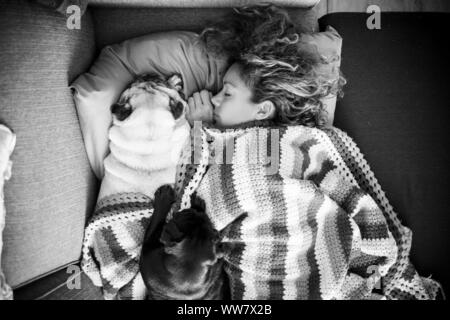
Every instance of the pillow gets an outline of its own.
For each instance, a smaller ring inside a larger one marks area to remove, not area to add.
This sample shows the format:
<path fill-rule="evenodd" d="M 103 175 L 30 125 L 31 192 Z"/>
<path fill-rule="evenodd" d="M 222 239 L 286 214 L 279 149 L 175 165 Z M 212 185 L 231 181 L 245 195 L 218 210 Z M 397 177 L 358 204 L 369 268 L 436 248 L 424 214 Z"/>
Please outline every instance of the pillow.
<path fill-rule="evenodd" d="M 183 92 L 188 98 L 194 92 L 204 89 L 217 91 L 222 76 L 225 71 L 225 61 L 210 59 L 200 46 L 195 44 L 198 37 L 196 33 L 184 31 L 180 32 L 172 32 L 156 33 L 125 41 L 120 44 L 105 47 L 97 60 L 88 72 L 82 75 L 71 85 L 87 152 L 93 171 L 100 180 L 103 176 L 103 161 L 108 152 L 108 132 L 112 119 L 110 111 L 110 107 L 119 97 L 128 84 L 138 75 L 144 73 L 155 73 L 166 76 L 175 73 L 180 74 L 183 80 L 184 87 Z"/>
<path fill-rule="evenodd" d="M 11 130 L 4 125 L 0 124 L 0 300 L 8 300 L 12 299 L 12 291 L 10 287 L 6 284 L 5 279 L 3 272 L 1 268 L 1 256 L 3 243 L 2 236 L 3 231 L 5 224 L 5 215 L 6 215 L 4 203 L 4 196 L 3 191 L 4 181 L 9 179 L 11 176 L 11 171 L 12 163 L 10 160 L 10 156 L 13 151 L 16 142 L 16 138 L 15 134 L 11 132 Z"/>
<path fill-rule="evenodd" d="M 127 85 L 139 74 L 152 72 L 167 76 L 174 73 L 180 74 L 184 84 L 184 94 L 188 97 L 197 91 L 204 89 L 216 92 L 220 89 L 222 78 L 226 70 L 226 61 L 213 59 L 204 51 L 196 33 L 187 31 L 172 31 L 170 32 L 156 33 L 128 40 L 116 45 L 107 46 L 101 51 L 100 56 L 88 72 L 80 76 L 71 86 L 78 114 L 87 154 L 93 170 L 100 180 L 104 175 L 103 162 L 108 153 L 108 130 L 112 121 L 110 107 L 118 98 Z M 316 45 L 320 53 L 325 57 L 340 56 L 342 40 L 337 31 L 331 28 L 321 33 L 305 34 L 303 40 Z M 334 96 L 326 101 L 331 123 L 333 118 L 336 100 Z M 323 65 L 324 68 L 332 68 L 340 65 L 340 58 L 327 65 Z"/>

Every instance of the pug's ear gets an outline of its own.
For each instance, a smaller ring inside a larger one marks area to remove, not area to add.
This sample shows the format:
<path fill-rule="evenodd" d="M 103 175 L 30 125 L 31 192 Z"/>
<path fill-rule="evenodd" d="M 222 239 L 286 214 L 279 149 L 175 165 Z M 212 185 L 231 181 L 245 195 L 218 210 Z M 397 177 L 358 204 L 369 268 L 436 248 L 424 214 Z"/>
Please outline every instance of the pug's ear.
<path fill-rule="evenodd" d="M 168 85 L 172 88 L 180 92 L 183 90 L 183 81 L 180 74 L 173 74 L 167 81 Z"/>

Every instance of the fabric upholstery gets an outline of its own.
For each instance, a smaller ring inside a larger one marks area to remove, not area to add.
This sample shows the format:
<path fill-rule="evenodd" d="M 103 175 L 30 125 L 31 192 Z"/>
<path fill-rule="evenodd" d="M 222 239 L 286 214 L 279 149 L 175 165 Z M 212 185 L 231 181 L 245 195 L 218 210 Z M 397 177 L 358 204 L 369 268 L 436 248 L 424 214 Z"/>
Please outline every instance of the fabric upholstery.
<path fill-rule="evenodd" d="M 101 288 L 95 286 L 89 278 L 81 271 L 81 267 L 77 264 L 72 264 L 57 271 L 46 277 L 39 279 L 16 290 L 14 290 L 14 299 L 17 300 L 103 300 L 103 297 Z"/>
<path fill-rule="evenodd" d="M 349 13 L 338 13 L 324 16 L 320 21 L 321 26 L 330 25 L 337 29 L 344 40 L 342 52 L 342 70 L 348 81 L 343 100 L 337 103 L 334 125 L 345 130 L 354 138 L 364 154 L 388 198 L 404 224 L 413 231 L 413 241 L 411 258 L 419 273 L 425 276 L 432 275 L 434 279 L 441 282 L 445 291 L 450 285 L 448 270 L 450 247 L 448 236 L 450 229 L 450 212 L 449 208 L 450 190 L 450 136 L 448 132 L 450 91 L 448 87 L 448 76 L 450 72 L 449 50 L 447 45 L 450 28 L 447 22 L 450 15 L 442 13 L 381 13 L 381 30 L 369 30 L 366 26 L 367 14 Z"/>
<path fill-rule="evenodd" d="M 232 8 L 162 8 L 158 7 L 154 8 L 130 8 L 98 7 L 93 5 L 92 10 L 93 14 L 97 49 L 99 50 L 106 46 L 121 42 L 129 39 L 157 32 L 175 31 L 180 30 L 198 32 L 202 30 L 205 26 L 222 18 L 231 12 Z M 289 15 L 301 32 L 311 32 L 318 31 L 317 14 L 315 10 L 307 9 L 296 7 L 287 8 Z"/>
<path fill-rule="evenodd" d="M 185 8 L 214 7 L 229 7 L 259 3 L 262 1 L 256 0 L 192 0 L 188 1 L 184 0 L 89 0 L 89 3 L 93 5 L 110 6 L 125 7 L 123 6 L 144 7 L 181 7 Z M 320 1 L 318 0 L 272 0 L 271 2 L 278 5 L 284 6 L 307 7 L 312 7 Z"/>
<path fill-rule="evenodd" d="M 77 6 L 80 10 L 80 15 L 83 15 L 86 10 L 88 4 L 88 0 L 34 0 L 38 3 L 42 5 L 46 6 L 55 10 L 61 14 L 65 16 L 67 15 L 67 9 L 72 6 Z"/>
<path fill-rule="evenodd" d="M 69 30 L 66 26 L 66 18 L 59 13 L 30 1 L 14 1 L 0 1 L 0 37 L 2 44 L 0 55 L 0 118 L 17 134 L 17 144 L 11 160 L 14 164 L 12 178 L 5 186 L 6 224 L 4 235 L 3 269 L 9 284 L 14 288 L 79 259 L 86 216 L 92 211 L 96 199 L 97 183 L 87 160 L 76 112 L 68 84 L 91 64 L 94 53 L 94 37 L 91 17 L 88 11 L 83 17 L 80 30 Z"/>

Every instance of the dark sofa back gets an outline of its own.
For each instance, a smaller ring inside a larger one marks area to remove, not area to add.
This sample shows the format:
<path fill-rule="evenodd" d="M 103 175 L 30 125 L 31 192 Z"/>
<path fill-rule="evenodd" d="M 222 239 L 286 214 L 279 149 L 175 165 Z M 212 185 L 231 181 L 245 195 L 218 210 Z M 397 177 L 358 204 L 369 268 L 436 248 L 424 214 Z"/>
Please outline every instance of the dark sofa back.
<path fill-rule="evenodd" d="M 93 14 L 97 49 L 101 49 L 105 46 L 121 42 L 128 39 L 156 32 L 183 30 L 198 32 L 211 23 L 217 21 L 232 12 L 233 8 L 171 8 L 157 7 L 153 8 L 113 7 L 91 7 Z M 285 8 L 293 20 L 301 31 L 306 32 L 318 31 L 317 15 L 316 11 L 308 8 L 292 7 Z"/>
<path fill-rule="evenodd" d="M 366 26 L 367 13 L 336 13 L 322 17 L 319 22 L 321 29 L 330 24 L 343 36 L 342 70 L 348 81 L 344 98 L 336 105 L 335 126 L 344 130 L 355 139 L 364 154 L 388 198 L 404 224 L 413 231 L 412 261 L 422 276 L 431 276 L 442 283 L 445 290 L 450 284 L 447 271 L 450 252 L 448 234 L 450 230 L 450 138 L 449 132 L 450 108 L 450 91 L 448 78 L 450 74 L 450 54 L 447 44 L 450 27 L 448 21 L 450 14 L 438 13 L 381 13 L 381 30 L 369 30 Z"/>

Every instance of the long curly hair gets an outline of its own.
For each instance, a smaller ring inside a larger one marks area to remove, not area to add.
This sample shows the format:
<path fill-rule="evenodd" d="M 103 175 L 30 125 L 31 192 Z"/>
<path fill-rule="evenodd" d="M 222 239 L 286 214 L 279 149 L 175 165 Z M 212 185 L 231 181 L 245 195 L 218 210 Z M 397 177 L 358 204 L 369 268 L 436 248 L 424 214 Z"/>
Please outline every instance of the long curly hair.
<path fill-rule="evenodd" d="M 209 53 L 221 58 L 227 58 L 229 65 L 237 62 L 240 66 L 241 74 L 246 84 L 252 91 L 252 102 L 257 103 L 268 100 L 272 101 L 276 109 L 274 121 L 280 124 L 300 124 L 312 127 L 322 127 L 326 122 L 326 114 L 322 100 L 331 94 L 342 96 L 342 89 L 346 81 L 339 69 L 328 73 L 318 72 L 317 66 L 322 63 L 330 63 L 322 58 L 315 46 L 302 41 L 301 33 L 297 31 L 295 26 L 286 11 L 274 5 L 267 3 L 264 4 L 234 8 L 233 12 L 223 20 L 206 28 L 201 32 L 200 37 Z"/>

